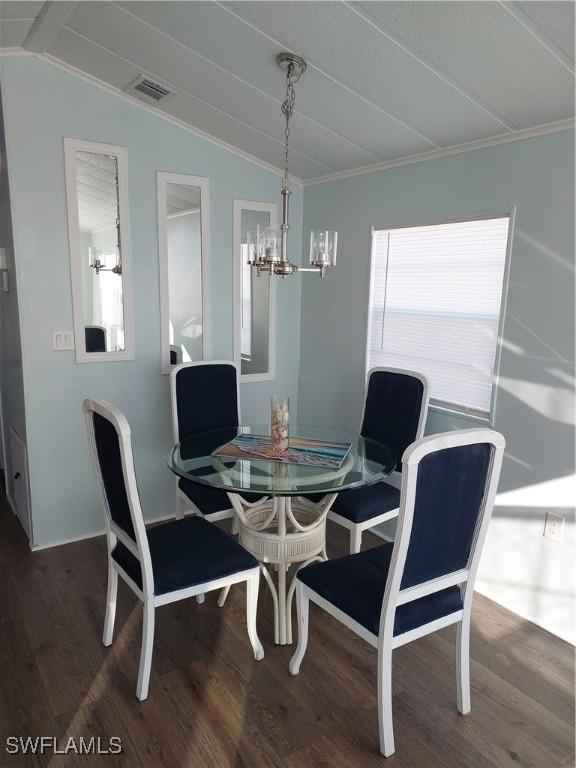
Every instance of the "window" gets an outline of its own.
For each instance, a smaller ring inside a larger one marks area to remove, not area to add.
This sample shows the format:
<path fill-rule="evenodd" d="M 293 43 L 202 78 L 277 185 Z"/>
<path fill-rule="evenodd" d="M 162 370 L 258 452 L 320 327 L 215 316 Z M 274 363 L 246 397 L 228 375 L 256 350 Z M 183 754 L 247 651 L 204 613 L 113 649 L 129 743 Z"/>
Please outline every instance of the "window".
<path fill-rule="evenodd" d="M 390 366 L 419 371 L 429 378 L 431 403 L 485 417 L 490 413 L 509 225 L 509 216 L 426 226 L 373 230 L 367 357 L 367 367 Z"/>

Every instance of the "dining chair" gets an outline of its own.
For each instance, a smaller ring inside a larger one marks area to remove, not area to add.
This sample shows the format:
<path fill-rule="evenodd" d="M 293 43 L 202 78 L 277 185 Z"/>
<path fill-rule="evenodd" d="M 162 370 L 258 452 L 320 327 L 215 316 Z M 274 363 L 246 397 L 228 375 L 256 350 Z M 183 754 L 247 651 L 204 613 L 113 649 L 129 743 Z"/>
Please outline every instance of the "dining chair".
<path fill-rule="evenodd" d="M 86 352 L 106 352 L 106 330 L 103 326 L 93 325 L 87 325 L 85 328 L 85 342 Z"/>
<path fill-rule="evenodd" d="M 177 365 L 182 363 L 182 350 L 180 346 L 174 345 L 170 345 L 169 353 L 170 365 Z"/>
<path fill-rule="evenodd" d="M 412 444 L 403 454 L 400 510 L 396 540 L 373 549 L 305 567 L 298 572 L 296 589 L 299 635 L 298 645 L 290 663 L 290 672 L 297 675 L 307 646 L 309 601 L 313 601 L 378 650 L 378 703 L 380 750 L 387 757 L 395 752 L 392 713 L 392 653 L 395 648 L 456 623 L 457 709 L 463 715 L 471 711 L 469 659 L 470 620 L 475 578 L 494 502 L 506 442 L 501 434 L 487 429 L 458 431 L 430 436 Z"/>
<path fill-rule="evenodd" d="M 223 588 L 239 582 L 246 582 L 247 598 L 247 628 L 255 659 L 260 660 L 265 655 L 257 634 L 256 619 L 260 569 L 258 561 L 223 531 L 198 516 L 166 522 L 146 529 L 141 508 L 132 454 L 130 427 L 124 415 L 111 405 L 101 400 L 85 399 L 83 405 L 93 463 L 102 495 L 106 520 L 108 560 L 108 584 L 103 643 L 106 647 L 112 644 L 119 574 L 144 604 L 142 642 L 136 696 L 141 701 L 147 698 L 151 669 L 156 607 Z"/>
<path fill-rule="evenodd" d="M 240 424 L 239 383 L 238 368 L 234 362 L 216 360 L 184 363 L 173 367 L 170 372 L 172 419 L 174 444 L 200 433 L 230 427 L 236 427 Z M 236 517 L 225 491 L 199 484 L 185 478 L 177 478 L 176 517 L 181 519 L 186 512 L 203 515 L 209 522 Z M 255 501 L 258 497 L 247 497 L 247 501 Z"/>
<path fill-rule="evenodd" d="M 414 371 L 385 367 L 375 367 L 368 372 L 364 410 L 360 431 L 363 436 L 385 444 L 393 450 L 397 458 L 397 467 L 387 481 L 341 492 L 332 506 L 328 519 L 350 530 L 350 553 L 360 552 L 363 532 L 397 516 L 399 509 L 401 477 L 401 458 L 406 448 L 417 439 L 421 438 L 425 427 L 429 396 L 428 381 L 424 375 Z"/>

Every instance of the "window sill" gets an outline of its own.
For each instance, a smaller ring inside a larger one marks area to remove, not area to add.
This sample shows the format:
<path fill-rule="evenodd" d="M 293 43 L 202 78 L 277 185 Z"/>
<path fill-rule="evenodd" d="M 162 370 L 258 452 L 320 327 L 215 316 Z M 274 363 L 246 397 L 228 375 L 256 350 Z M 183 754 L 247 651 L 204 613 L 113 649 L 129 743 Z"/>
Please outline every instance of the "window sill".
<path fill-rule="evenodd" d="M 272 381 L 276 378 L 274 372 L 268 372 L 264 373 L 242 374 L 240 376 L 240 384 L 247 383 L 251 383 L 268 381 Z"/>
<path fill-rule="evenodd" d="M 488 427 L 492 425 L 492 420 L 489 414 L 483 416 L 476 413 L 469 412 L 448 406 L 435 403 L 429 403 L 429 410 L 439 413 L 478 423 Z"/>

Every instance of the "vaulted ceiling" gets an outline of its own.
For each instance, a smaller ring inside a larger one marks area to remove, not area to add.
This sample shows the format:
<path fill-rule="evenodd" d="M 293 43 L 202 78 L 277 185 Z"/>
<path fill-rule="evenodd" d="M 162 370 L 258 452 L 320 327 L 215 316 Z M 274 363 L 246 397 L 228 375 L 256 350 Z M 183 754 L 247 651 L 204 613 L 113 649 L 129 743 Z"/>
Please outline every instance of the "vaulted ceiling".
<path fill-rule="evenodd" d="M 99 2 L 0 2 L 0 44 L 4 47 L 23 47 L 49 56 L 123 91 L 142 72 L 175 92 L 157 107 L 170 115 L 276 167 L 281 167 L 283 128 L 280 111 L 285 78 L 274 62 L 281 50 L 291 50 L 305 57 L 309 68 L 297 87 L 296 111 L 291 136 L 291 169 L 298 178 L 309 179 L 522 131 L 574 118 L 574 2 L 536 1 L 524 2 Z"/>

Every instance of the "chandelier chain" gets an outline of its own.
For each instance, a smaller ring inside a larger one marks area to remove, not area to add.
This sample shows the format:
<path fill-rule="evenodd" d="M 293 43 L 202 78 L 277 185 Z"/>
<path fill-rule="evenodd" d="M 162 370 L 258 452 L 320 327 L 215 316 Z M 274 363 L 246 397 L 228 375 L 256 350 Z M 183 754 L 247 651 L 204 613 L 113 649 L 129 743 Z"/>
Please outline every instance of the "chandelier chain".
<path fill-rule="evenodd" d="M 285 153 L 284 184 L 288 188 L 289 178 L 288 162 L 289 150 L 290 120 L 293 114 L 295 102 L 295 91 L 294 86 L 298 81 L 302 73 L 301 69 L 294 66 L 291 62 L 286 69 L 286 92 L 285 99 L 282 104 L 281 109 L 283 115 L 285 119 Z"/>

